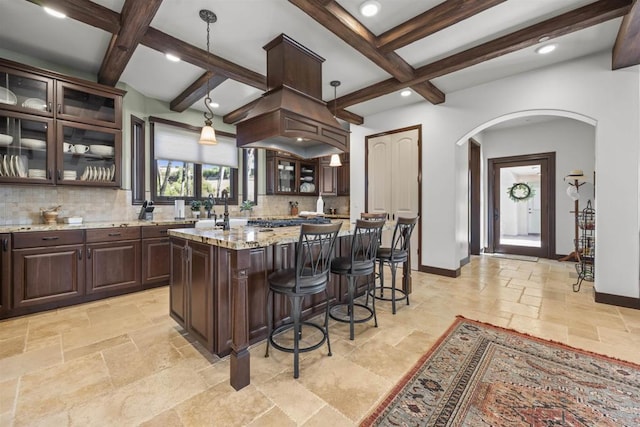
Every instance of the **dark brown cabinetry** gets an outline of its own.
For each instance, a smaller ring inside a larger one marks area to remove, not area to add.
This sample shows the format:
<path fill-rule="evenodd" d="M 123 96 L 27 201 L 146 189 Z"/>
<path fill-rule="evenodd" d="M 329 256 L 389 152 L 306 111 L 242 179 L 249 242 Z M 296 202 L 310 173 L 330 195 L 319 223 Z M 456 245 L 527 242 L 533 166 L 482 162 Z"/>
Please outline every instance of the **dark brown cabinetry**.
<path fill-rule="evenodd" d="M 10 234 L 6 233 L 7 234 L 0 234 L 0 319 L 3 314 L 8 312 L 11 307 L 10 300 L 10 294 L 11 272 L 12 268 L 11 263 L 11 257 L 12 243 Z"/>
<path fill-rule="evenodd" d="M 109 295 L 142 289 L 140 277 L 141 256 L 140 227 L 125 228 L 92 229 L 86 231 L 86 291 L 87 295 L 99 293 L 104 293 Z"/>
<path fill-rule="evenodd" d="M 168 261 L 171 256 L 170 252 L 171 248 L 168 230 L 172 228 L 182 228 L 186 225 L 172 225 L 170 226 L 150 226 L 142 227 L 142 285 L 145 289 L 168 284 L 170 279 L 171 265 Z"/>
<path fill-rule="evenodd" d="M 317 195 L 320 185 L 318 179 L 318 161 L 314 159 L 301 159 L 286 153 L 267 150 L 266 157 L 266 193 L 271 194 L 294 195 Z"/>
<path fill-rule="evenodd" d="M 348 153 L 343 153 L 341 157 L 342 166 L 336 168 L 337 170 L 337 196 L 350 196 L 350 157 Z"/>
<path fill-rule="evenodd" d="M 37 307 L 46 308 L 58 306 L 57 304 L 84 294 L 84 233 L 81 229 L 76 231 L 54 231 L 23 233 L 14 233 L 13 238 L 13 308 Z"/>
<path fill-rule="evenodd" d="M 116 187 L 120 185 L 122 106 L 124 91 L 6 60 L 0 60 L 0 182 L 16 182 L 30 184 L 78 185 Z"/>
<path fill-rule="evenodd" d="M 324 195 L 350 196 L 350 177 L 349 154 L 347 153 L 340 154 L 342 166 L 336 167 L 329 166 L 330 162 L 330 156 L 326 157 L 320 158 L 319 163 L 319 174 L 320 192 Z"/>
<path fill-rule="evenodd" d="M 209 352 L 219 354 L 219 349 L 215 348 L 214 325 L 213 318 L 214 314 L 213 257 L 214 247 L 194 242 L 188 242 L 183 239 L 171 238 L 171 275 L 170 298 L 170 314 L 184 329 L 195 337 Z"/>

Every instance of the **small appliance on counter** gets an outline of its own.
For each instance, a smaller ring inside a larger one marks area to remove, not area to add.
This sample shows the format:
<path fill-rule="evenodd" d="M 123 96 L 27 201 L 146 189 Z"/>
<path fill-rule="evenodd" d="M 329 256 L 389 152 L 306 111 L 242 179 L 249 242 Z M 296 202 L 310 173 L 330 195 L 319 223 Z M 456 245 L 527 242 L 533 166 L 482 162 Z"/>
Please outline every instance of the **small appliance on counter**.
<path fill-rule="evenodd" d="M 153 212 L 155 208 L 153 201 L 149 201 L 145 200 L 141 208 L 138 218 L 140 220 L 153 220 Z"/>
<path fill-rule="evenodd" d="M 180 220 L 185 219 L 185 200 L 181 199 L 178 199 L 174 200 L 174 217 L 176 220 Z"/>

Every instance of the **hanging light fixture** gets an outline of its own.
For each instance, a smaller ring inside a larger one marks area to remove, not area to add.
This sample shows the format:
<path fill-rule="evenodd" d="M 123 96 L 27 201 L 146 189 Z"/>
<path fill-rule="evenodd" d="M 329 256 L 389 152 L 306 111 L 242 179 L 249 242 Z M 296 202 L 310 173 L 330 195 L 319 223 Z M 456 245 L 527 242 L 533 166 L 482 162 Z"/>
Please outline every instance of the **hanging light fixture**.
<path fill-rule="evenodd" d="M 205 124 L 202 128 L 199 144 L 208 145 L 215 145 L 217 142 L 215 131 L 212 125 L 213 113 L 211 109 L 210 104 L 212 101 L 210 97 L 210 84 L 208 78 L 207 83 L 207 95 L 204 101 L 205 106 L 208 112 L 204 112 Z M 214 12 L 202 8 L 199 12 L 200 18 L 207 23 L 207 60 L 209 60 L 210 48 L 210 24 L 217 22 L 217 17 Z"/>
<path fill-rule="evenodd" d="M 334 89 L 334 118 L 338 119 L 337 118 L 337 87 L 342 83 L 339 81 L 335 80 L 330 82 L 330 84 Z M 342 166 L 342 165 L 339 154 L 332 154 L 330 159 L 330 163 L 329 166 L 332 167 L 337 167 Z"/>

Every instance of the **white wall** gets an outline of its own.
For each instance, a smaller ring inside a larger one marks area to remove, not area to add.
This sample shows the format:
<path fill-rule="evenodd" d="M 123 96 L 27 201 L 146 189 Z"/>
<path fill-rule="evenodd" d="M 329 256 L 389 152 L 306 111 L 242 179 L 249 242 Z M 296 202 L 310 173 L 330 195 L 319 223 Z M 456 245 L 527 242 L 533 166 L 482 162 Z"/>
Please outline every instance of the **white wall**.
<path fill-rule="evenodd" d="M 579 204 L 580 209 L 585 208 L 587 199 L 593 200 L 593 172 L 595 168 L 595 126 L 572 119 L 560 118 L 545 122 L 494 130 L 490 128 L 482 131 L 482 154 L 483 164 L 486 165 L 487 159 L 548 152 L 556 152 L 556 175 L 554 179 L 556 188 L 556 253 L 566 255 L 573 251 L 574 227 L 573 201 L 566 193 L 567 184 L 563 179 L 571 170 L 582 169 L 589 182 L 581 186 L 579 190 L 581 197 Z M 485 171 L 483 178 L 484 197 L 486 201 L 487 176 Z M 483 236 L 483 242 L 487 242 L 486 232 Z"/>
<path fill-rule="evenodd" d="M 365 124 L 376 129 L 357 131 L 354 125 L 351 138 L 352 156 L 351 190 L 352 206 L 364 202 L 364 174 L 355 174 L 364 171 L 364 147 L 364 135 L 422 123 L 423 159 L 422 253 L 421 264 L 452 270 L 458 269 L 461 256 L 458 228 L 462 227 L 457 211 L 463 203 L 458 203 L 460 197 L 466 199 L 468 195 L 457 192 L 456 143 L 476 134 L 491 124 L 510 114 L 537 110 L 552 111 L 559 115 L 573 116 L 596 125 L 597 214 L 597 250 L 595 286 L 598 292 L 637 298 L 640 293 L 638 279 L 640 272 L 638 231 L 639 191 L 640 129 L 638 118 L 640 112 L 639 65 L 611 72 L 611 57 L 608 52 L 510 77 L 449 94 L 444 104 L 435 106 L 425 102 L 366 117 Z"/>

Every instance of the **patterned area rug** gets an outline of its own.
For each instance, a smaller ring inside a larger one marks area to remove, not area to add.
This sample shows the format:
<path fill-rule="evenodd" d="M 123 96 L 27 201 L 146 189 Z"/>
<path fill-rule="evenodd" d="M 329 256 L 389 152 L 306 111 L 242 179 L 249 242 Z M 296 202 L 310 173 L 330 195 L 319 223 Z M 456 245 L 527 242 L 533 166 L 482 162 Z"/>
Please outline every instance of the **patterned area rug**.
<path fill-rule="evenodd" d="M 361 425 L 366 426 L 567 426 L 640 426 L 640 366 L 583 351 L 509 330 L 459 317 L 445 334 L 399 383 L 382 403 Z"/>

